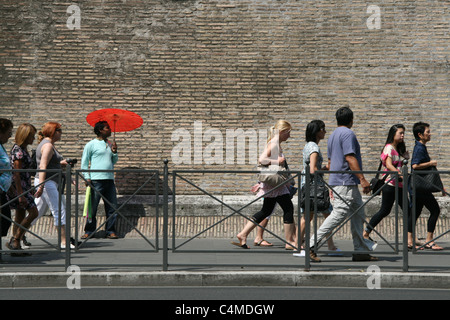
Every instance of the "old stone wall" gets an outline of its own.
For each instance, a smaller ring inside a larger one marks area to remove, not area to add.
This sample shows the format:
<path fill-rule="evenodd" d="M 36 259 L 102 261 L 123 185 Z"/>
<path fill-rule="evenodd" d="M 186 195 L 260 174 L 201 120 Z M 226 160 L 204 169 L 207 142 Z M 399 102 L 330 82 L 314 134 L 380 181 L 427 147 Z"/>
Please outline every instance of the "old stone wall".
<path fill-rule="evenodd" d="M 349 105 L 355 113 L 355 130 L 362 147 L 365 170 L 376 170 L 378 158 L 390 126 L 402 122 L 407 128 L 406 141 L 411 152 L 413 147 L 412 124 L 422 120 L 430 123 L 433 135 L 428 147 L 432 158 L 437 160 L 441 170 L 450 168 L 449 82 L 449 3 L 436 0 L 401 1 L 291 0 L 138 0 L 82 1 L 6 0 L 0 2 L 0 116 L 11 118 L 16 126 L 28 121 L 39 127 L 49 119 L 63 123 L 64 135 L 58 147 L 65 156 L 80 159 L 83 147 L 94 135 L 85 118 L 92 111 L 103 108 L 122 108 L 136 112 L 144 118 L 144 125 L 135 131 L 116 134 L 121 154 L 117 168 L 163 169 L 163 159 L 170 159 L 170 169 L 255 169 L 256 159 L 248 146 L 242 151 L 233 135 L 255 134 L 258 140 L 264 140 L 264 131 L 279 119 L 289 120 L 294 128 L 284 150 L 292 169 L 301 169 L 300 160 L 304 142 L 304 129 L 309 121 L 319 118 L 325 121 L 329 135 L 335 126 L 334 112 L 342 105 Z M 196 181 L 212 192 L 245 195 L 256 177 L 228 175 L 217 178 L 200 176 Z M 180 182 L 178 192 L 195 193 L 193 188 Z M 326 157 L 326 140 L 320 144 Z"/>

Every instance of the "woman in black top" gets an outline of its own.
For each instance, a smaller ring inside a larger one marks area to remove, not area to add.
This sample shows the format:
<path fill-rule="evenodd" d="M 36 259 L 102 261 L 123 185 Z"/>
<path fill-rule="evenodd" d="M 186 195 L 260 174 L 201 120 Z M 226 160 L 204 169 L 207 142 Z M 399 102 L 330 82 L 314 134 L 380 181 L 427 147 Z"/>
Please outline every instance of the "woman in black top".
<path fill-rule="evenodd" d="M 411 162 L 412 168 L 414 170 L 429 170 L 430 167 L 438 165 L 436 160 L 431 160 L 425 144 L 431 140 L 431 133 L 429 124 L 421 122 L 419 122 L 413 125 L 413 130 L 414 136 L 416 140 Z M 431 192 L 416 192 L 415 200 L 416 208 L 416 214 L 415 219 L 417 220 L 421 213 L 424 206 L 430 211 L 430 214 L 427 225 L 427 234 L 425 248 L 433 250 L 443 250 L 443 248 L 434 243 L 434 232 L 440 212 L 440 208 L 434 196 Z M 413 242 L 412 231 L 413 229 L 412 224 L 412 217 L 410 216 L 408 223 L 408 246 L 412 248 Z"/>

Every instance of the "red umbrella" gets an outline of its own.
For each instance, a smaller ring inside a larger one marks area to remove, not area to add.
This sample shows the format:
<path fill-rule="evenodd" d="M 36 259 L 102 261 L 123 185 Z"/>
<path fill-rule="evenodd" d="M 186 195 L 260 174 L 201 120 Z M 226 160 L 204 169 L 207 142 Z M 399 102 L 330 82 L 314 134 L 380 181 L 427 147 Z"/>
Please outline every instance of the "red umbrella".
<path fill-rule="evenodd" d="M 137 114 L 133 112 L 126 110 L 120 109 L 108 108 L 94 111 L 89 114 L 86 118 L 86 120 L 91 126 L 95 126 L 96 123 L 100 121 L 107 121 L 111 129 L 114 133 L 114 140 L 115 138 L 115 132 L 124 132 L 131 131 L 140 127 L 143 123 L 143 119 Z"/>

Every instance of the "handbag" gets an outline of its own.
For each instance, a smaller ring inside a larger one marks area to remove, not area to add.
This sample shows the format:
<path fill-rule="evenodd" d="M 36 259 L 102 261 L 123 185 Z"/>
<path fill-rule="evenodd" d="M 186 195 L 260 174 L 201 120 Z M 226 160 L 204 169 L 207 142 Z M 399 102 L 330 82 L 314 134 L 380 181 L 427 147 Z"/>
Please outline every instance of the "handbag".
<path fill-rule="evenodd" d="M 260 171 L 257 176 L 258 180 L 259 181 L 272 187 L 274 187 L 281 184 L 287 180 L 288 180 L 290 175 L 286 172 L 286 168 L 278 165 L 263 166 L 261 165 L 258 167 Z"/>
<path fill-rule="evenodd" d="M 309 196 L 310 200 L 311 208 L 312 210 L 316 204 L 317 206 L 317 211 L 325 211 L 329 209 L 330 205 L 330 198 L 328 189 L 324 183 L 319 183 L 317 186 L 317 194 L 316 191 L 316 187 L 313 179 L 310 184 Z M 300 204 L 302 209 L 305 209 L 306 203 L 306 183 L 302 186 Z"/>
<path fill-rule="evenodd" d="M 423 174 L 415 174 L 414 179 L 415 188 L 417 192 L 441 192 L 443 189 L 443 184 L 440 177 L 439 173 L 437 173 L 437 169 L 435 166 L 431 166 L 423 170 L 426 171 L 434 171 L 429 173 Z M 415 170 L 416 172 L 421 170 Z"/>
<path fill-rule="evenodd" d="M 379 177 L 380 173 L 378 172 L 375 177 L 376 178 L 371 179 L 370 184 L 370 188 L 372 192 L 372 194 L 374 194 L 380 190 L 383 186 L 387 177 L 387 175 L 386 173 L 382 179 L 379 179 Z M 380 170 L 382 166 L 382 163 L 381 160 L 377 171 L 381 171 Z"/>
<path fill-rule="evenodd" d="M 285 166 L 275 165 L 267 165 L 269 166 L 258 165 L 258 168 L 260 171 L 257 176 L 258 181 L 259 181 L 272 187 L 275 187 L 292 178 L 292 176 L 289 172 L 288 166 L 285 160 Z M 295 180 L 293 179 L 287 184 L 292 186 L 295 185 Z"/>

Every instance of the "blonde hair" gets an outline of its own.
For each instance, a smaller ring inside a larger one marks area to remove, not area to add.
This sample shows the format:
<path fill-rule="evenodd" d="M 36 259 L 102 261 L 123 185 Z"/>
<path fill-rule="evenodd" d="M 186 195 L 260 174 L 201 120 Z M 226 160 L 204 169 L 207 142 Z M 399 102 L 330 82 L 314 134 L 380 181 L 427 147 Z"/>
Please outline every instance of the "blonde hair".
<path fill-rule="evenodd" d="M 22 123 L 18 128 L 15 135 L 15 143 L 20 146 L 23 147 L 25 142 L 29 137 L 30 135 L 34 135 L 36 133 L 37 129 L 31 124 L 27 123 Z"/>
<path fill-rule="evenodd" d="M 275 134 L 278 134 L 283 131 L 290 130 L 292 129 L 292 127 L 290 123 L 284 120 L 278 120 L 276 124 L 270 128 L 268 134 L 268 138 L 267 143 L 268 143 L 274 138 Z"/>

